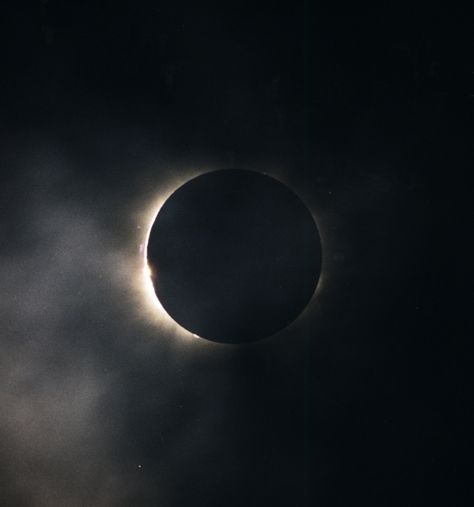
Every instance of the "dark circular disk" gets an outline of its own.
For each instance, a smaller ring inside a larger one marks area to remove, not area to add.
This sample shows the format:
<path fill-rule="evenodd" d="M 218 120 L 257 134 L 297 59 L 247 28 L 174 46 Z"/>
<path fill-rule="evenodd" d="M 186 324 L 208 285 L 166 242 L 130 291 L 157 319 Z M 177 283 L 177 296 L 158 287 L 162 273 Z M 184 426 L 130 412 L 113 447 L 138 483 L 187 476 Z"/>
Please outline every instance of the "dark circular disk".
<path fill-rule="evenodd" d="M 148 243 L 147 258 L 153 274 L 153 284 L 157 297 L 166 311 L 176 322 L 189 331 L 209 340 L 228 343 L 251 342 L 271 335 L 284 328 L 298 316 L 309 302 L 315 290 L 321 270 L 321 244 L 317 227 L 310 212 L 297 195 L 281 182 L 261 173 L 236 169 L 226 169 L 203 174 L 192 179 L 177 189 L 167 200 L 160 210 L 151 229 Z"/>

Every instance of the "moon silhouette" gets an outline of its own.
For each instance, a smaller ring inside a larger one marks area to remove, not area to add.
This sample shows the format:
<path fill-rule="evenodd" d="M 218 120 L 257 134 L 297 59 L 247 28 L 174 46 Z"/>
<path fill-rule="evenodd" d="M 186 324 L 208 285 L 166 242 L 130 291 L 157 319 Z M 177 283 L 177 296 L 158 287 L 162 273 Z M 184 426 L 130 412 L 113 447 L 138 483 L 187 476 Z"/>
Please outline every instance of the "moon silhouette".
<path fill-rule="evenodd" d="M 267 175 L 252 171 L 236 169 L 226 169 L 206 173 L 189 180 L 170 196 L 159 211 L 150 231 L 146 254 L 156 296 L 167 313 L 181 326 L 192 333 L 212 341 L 227 343 L 242 343 L 255 341 L 273 335 L 294 321 L 310 301 L 317 285 L 321 269 L 321 242 L 316 224 L 309 210 L 298 196 L 284 184 Z"/>

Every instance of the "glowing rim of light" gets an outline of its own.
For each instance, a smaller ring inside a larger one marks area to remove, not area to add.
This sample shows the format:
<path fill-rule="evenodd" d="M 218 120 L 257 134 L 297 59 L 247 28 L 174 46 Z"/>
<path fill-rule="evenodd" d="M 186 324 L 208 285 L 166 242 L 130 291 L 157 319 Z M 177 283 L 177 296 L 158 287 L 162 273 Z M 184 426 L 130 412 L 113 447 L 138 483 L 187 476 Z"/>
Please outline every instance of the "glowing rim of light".
<path fill-rule="evenodd" d="M 162 305 L 155 291 L 152 278 L 157 275 L 149 264 L 147 256 L 149 240 L 153 226 L 160 211 L 169 198 L 181 187 L 193 179 L 208 173 L 223 169 L 208 169 L 197 171 L 191 171 L 170 183 L 166 185 L 166 189 L 162 191 L 145 213 L 143 220 L 146 224 L 146 235 L 140 246 L 142 248 L 140 286 L 140 290 L 145 300 L 148 317 L 166 331 L 182 338 L 200 338 L 202 342 L 219 345 L 223 343 L 208 340 L 188 330 L 175 321 Z M 325 279 L 323 267 L 323 256 L 320 274 L 312 296 L 303 310 L 290 324 L 278 332 L 283 332 L 295 323 L 301 320 L 302 316 L 308 312 L 323 288 Z M 292 190 L 306 206 L 312 216 L 318 231 L 322 252 L 324 252 L 323 245 L 323 236 L 319 221 L 316 220 L 314 211 L 291 185 L 285 182 L 285 178 L 277 176 L 268 172 L 254 171 L 272 178 L 283 184 Z"/>

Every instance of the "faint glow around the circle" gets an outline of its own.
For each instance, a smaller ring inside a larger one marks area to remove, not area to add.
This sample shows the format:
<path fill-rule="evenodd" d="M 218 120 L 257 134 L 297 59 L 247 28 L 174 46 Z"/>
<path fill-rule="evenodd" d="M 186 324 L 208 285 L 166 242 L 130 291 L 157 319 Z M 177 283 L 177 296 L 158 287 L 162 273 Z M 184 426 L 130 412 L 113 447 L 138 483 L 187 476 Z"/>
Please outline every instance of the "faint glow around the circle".
<path fill-rule="evenodd" d="M 145 236 L 140 243 L 140 262 L 136 288 L 140 295 L 141 305 L 141 311 L 145 313 L 147 320 L 155 323 L 164 331 L 186 341 L 201 337 L 187 330 L 174 321 L 163 307 L 156 294 L 153 283 L 153 279 L 159 276 L 159 272 L 154 272 L 153 268 L 148 264 L 147 253 L 149 239 L 153 225 L 160 210 L 169 197 L 181 186 L 193 178 L 215 169 L 208 169 L 203 171 L 192 171 L 168 183 L 161 192 L 150 204 L 138 218 L 143 225 L 137 228 L 145 231 Z M 320 276 L 312 301 L 319 297 L 324 284 L 324 269 L 322 269 Z M 322 245 L 324 242 L 324 232 L 318 222 L 318 227 Z M 274 173 L 272 177 L 284 183 L 286 178 L 279 178 Z M 311 300 L 303 312 L 307 313 L 311 304 Z M 213 343 L 206 340 L 202 342 Z M 315 213 L 312 210 L 313 218 Z"/>

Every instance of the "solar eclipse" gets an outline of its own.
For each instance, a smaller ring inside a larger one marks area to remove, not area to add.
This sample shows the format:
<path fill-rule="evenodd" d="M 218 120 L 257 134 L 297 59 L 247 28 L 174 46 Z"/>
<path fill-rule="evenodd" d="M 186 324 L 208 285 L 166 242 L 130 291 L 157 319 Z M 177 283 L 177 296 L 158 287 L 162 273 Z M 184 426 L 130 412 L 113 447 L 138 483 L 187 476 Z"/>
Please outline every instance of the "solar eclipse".
<path fill-rule="evenodd" d="M 273 335 L 294 321 L 310 301 L 317 285 L 321 269 L 321 244 L 318 229 L 310 212 L 298 196 L 284 184 L 269 176 L 256 172 L 237 169 L 228 169 L 201 174 L 182 185 L 168 198 L 159 211 L 150 230 L 146 250 L 146 268 L 158 301 L 171 318 L 189 332 L 212 341 L 227 343 L 241 343 L 254 341 Z"/>

